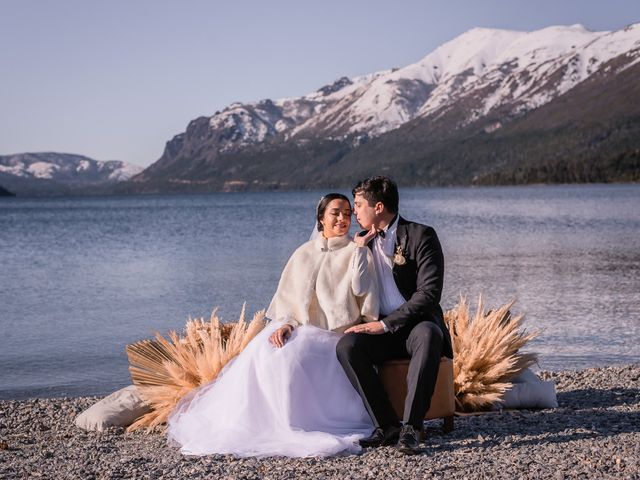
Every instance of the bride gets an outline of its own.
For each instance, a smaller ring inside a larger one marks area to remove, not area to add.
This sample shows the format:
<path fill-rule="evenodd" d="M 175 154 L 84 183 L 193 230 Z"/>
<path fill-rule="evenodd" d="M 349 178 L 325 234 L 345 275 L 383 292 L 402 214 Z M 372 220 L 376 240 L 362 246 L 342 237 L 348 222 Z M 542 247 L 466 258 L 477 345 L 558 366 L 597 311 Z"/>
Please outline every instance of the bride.
<path fill-rule="evenodd" d="M 372 431 L 373 425 L 360 397 L 347 378 L 336 356 L 335 348 L 342 332 L 352 325 L 365 321 L 376 321 L 378 317 L 378 294 L 371 252 L 366 246 L 375 230 L 353 240 L 348 234 L 351 221 L 351 207 L 348 197 L 332 192 L 323 197 L 318 205 L 316 218 L 318 235 L 298 248 L 287 262 L 266 315 L 272 321 L 249 344 L 215 381 L 198 389 L 179 403 L 169 419 L 167 432 L 170 443 L 180 446 L 182 453 L 191 455 L 232 454 L 239 456 L 327 456 L 342 452 L 356 453 L 360 451 L 358 440 Z"/>

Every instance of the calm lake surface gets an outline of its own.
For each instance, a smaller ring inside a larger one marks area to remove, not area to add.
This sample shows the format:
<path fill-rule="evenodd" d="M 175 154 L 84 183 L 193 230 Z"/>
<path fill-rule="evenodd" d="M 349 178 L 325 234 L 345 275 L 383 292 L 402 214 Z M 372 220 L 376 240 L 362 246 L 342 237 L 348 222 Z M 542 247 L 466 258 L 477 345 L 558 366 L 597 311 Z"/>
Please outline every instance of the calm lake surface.
<path fill-rule="evenodd" d="M 311 234 L 315 207 L 321 192 L 274 192 L 169 196 L 33 199 L 0 199 L 0 399 L 108 393 L 130 383 L 124 346 L 129 343 L 152 336 L 155 331 L 181 330 L 188 317 L 208 316 L 216 305 L 223 320 L 234 321 L 246 300 L 249 316 L 268 305 L 288 256 Z M 529 349 L 540 353 L 540 368 L 556 370 L 637 362 L 640 355 L 640 185 L 580 186 L 401 189 L 401 215 L 434 226 L 444 247 L 446 270 L 443 308 L 454 307 L 461 293 L 467 295 L 474 305 L 481 292 L 489 308 L 517 298 L 514 311 L 526 313 L 527 328 L 544 330 Z"/>

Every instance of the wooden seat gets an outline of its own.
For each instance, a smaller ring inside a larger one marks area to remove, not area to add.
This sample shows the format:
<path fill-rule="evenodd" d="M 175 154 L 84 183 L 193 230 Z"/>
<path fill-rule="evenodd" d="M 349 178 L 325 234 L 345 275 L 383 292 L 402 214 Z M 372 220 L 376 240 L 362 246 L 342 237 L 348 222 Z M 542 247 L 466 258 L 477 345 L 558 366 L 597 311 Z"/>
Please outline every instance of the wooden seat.
<path fill-rule="evenodd" d="M 454 426 L 453 418 L 455 410 L 455 398 L 453 376 L 453 360 L 442 356 L 440 364 L 435 389 L 431 401 L 431 405 L 425 416 L 427 420 L 440 418 L 444 419 L 443 428 L 444 432 L 450 432 Z M 406 378 L 408 373 L 409 359 L 398 359 L 385 362 L 379 370 L 380 379 L 399 418 L 403 418 L 405 400 L 407 392 Z"/>

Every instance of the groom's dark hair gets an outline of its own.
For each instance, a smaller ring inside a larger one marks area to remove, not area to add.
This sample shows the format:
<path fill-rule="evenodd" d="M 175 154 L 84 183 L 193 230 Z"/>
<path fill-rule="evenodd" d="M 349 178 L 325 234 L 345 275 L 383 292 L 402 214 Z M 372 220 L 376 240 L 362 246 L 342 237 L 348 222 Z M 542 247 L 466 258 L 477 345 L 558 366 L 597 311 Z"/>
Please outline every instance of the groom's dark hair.
<path fill-rule="evenodd" d="M 376 205 L 377 201 L 382 203 L 388 211 L 394 214 L 398 212 L 399 198 L 398 189 L 396 183 L 386 176 L 376 176 L 359 182 L 352 191 L 353 196 L 360 194 L 367 200 L 370 206 Z"/>

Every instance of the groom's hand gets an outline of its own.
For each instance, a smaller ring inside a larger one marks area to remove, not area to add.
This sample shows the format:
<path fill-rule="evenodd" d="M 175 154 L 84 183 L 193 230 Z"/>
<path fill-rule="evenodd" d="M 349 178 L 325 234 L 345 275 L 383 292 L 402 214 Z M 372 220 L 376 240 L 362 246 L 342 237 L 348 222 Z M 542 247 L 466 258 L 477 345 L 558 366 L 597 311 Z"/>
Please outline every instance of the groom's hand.
<path fill-rule="evenodd" d="M 371 334 L 376 335 L 385 333 L 384 327 L 381 321 L 374 322 L 369 322 L 361 324 L 355 325 L 345 330 L 345 333 L 360 333 Z"/>

